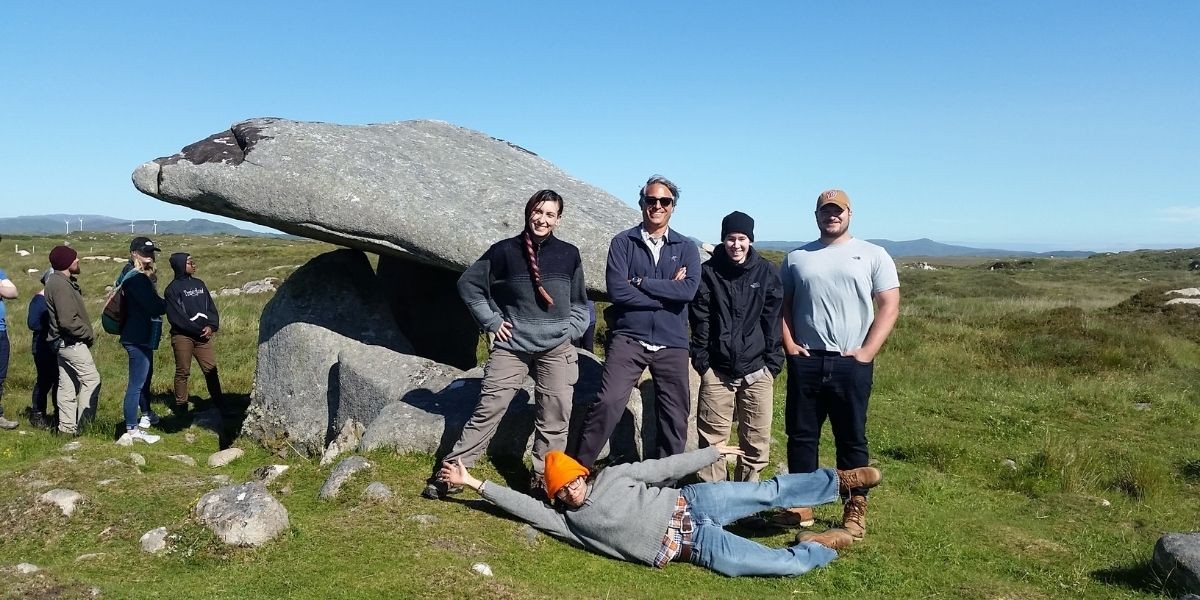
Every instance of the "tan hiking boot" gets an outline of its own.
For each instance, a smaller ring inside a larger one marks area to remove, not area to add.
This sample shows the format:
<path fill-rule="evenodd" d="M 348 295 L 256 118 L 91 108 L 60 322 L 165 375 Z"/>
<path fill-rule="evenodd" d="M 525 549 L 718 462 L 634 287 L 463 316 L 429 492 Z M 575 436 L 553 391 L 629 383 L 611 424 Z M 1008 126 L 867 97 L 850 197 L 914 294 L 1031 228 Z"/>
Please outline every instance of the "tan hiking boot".
<path fill-rule="evenodd" d="M 867 466 L 852 469 L 836 471 L 839 482 L 839 492 L 844 495 L 847 495 L 857 488 L 871 488 L 877 486 L 882 480 L 882 474 L 880 470 L 874 467 Z"/>
<path fill-rule="evenodd" d="M 808 532 L 801 532 L 796 535 L 796 542 L 814 542 L 831 549 L 836 550 L 842 550 L 849 547 L 853 543 L 854 539 L 850 532 L 844 529 L 838 528 L 833 528 L 820 533 Z"/>
<path fill-rule="evenodd" d="M 844 503 L 843 522 L 843 528 L 849 532 L 856 540 L 860 540 L 865 537 L 866 529 L 866 516 L 867 500 L 866 496 L 858 495 L 853 495 Z"/>
<path fill-rule="evenodd" d="M 770 522 L 776 525 L 784 527 L 811 527 L 815 522 L 813 511 L 811 507 L 796 507 L 781 511 L 771 516 Z"/>

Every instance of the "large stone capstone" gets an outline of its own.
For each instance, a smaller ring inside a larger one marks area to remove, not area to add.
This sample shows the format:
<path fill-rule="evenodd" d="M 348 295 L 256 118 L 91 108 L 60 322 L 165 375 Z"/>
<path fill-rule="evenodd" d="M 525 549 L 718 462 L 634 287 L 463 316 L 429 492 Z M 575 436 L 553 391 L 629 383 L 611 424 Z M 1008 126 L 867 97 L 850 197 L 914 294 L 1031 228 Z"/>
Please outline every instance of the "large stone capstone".
<path fill-rule="evenodd" d="M 523 230 L 523 204 L 536 190 L 550 187 L 562 195 L 566 205 L 556 235 L 580 247 L 588 288 L 594 294 L 605 293 L 604 269 L 609 242 L 616 233 L 640 221 L 637 209 L 601 190 L 574 178 L 532 152 L 508 142 L 444 122 L 423 120 L 355 126 L 261 118 L 248 120 L 183 148 L 179 153 L 142 164 L 133 172 L 133 183 L 141 192 L 170 203 L 264 225 L 293 234 L 462 271 L 493 243 Z M 630 201 L 641 182 L 629 181 Z"/>

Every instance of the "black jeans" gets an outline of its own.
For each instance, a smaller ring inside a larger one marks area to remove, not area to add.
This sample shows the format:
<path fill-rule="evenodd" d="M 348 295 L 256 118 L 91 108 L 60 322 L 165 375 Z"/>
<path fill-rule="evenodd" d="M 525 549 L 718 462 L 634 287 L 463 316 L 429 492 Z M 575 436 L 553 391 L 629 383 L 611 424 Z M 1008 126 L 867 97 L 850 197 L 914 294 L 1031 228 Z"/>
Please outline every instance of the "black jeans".
<path fill-rule="evenodd" d="M 630 393 L 647 366 L 655 384 L 656 444 L 655 449 L 643 448 L 644 458 L 662 458 L 683 452 L 686 440 L 690 403 L 688 352 L 685 348 L 665 348 L 652 353 L 629 336 L 615 335 L 611 341 L 605 361 L 600 390 L 596 399 L 589 407 L 582 423 L 580 437 L 574 458 L 586 467 L 591 468 L 617 425 L 628 402 Z"/>
<path fill-rule="evenodd" d="M 0 329 L 0 416 L 3 416 L 3 406 L 2 401 L 3 397 L 4 385 L 7 376 L 10 354 L 9 340 L 6 329 Z"/>
<path fill-rule="evenodd" d="M 788 467 L 789 473 L 807 473 L 817 470 L 819 441 L 823 424 L 828 418 L 834 436 L 837 468 L 842 470 L 866 466 L 869 459 L 866 432 L 867 411 L 873 376 L 873 364 L 860 363 L 852 357 L 843 357 L 836 353 L 814 352 L 812 356 L 787 356 L 788 377 L 785 415 Z M 865 495 L 866 490 L 851 490 L 854 494 Z"/>
<path fill-rule="evenodd" d="M 52 406 L 57 410 L 57 403 L 56 394 L 59 375 L 57 353 L 48 343 L 41 343 L 34 350 L 32 355 L 36 371 L 36 380 L 32 389 L 31 407 L 34 412 L 48 415 L 48 396 L 54 399 Z"/>

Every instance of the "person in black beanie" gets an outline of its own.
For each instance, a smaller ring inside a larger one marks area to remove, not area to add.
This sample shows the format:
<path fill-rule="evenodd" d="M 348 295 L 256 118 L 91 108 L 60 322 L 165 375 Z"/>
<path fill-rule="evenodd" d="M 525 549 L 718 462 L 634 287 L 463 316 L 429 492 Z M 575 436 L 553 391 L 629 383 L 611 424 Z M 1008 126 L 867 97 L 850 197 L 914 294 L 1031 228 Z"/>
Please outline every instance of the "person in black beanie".
<path fill-rule="evenodd" d="M 697 427 L 700 448 L 727 444 L 733 422 L 737 424 L 739 447 L 745 453 L 737 459 L 734 481 L 755 482 L 768 462 L 772 418 L 773 382 L 783 365 L 779 318 L 783 295 L 777 271 L 774 265 L 753 250 L 754 220 L 744 213 L 735 211 L 724 217 L 721 226 L 722 244 L 714 250 L 712 258 L 703 265 L 698 293 L 690 306 L 691 341 L 690 350 L 692 365 L 701 376 L 697 412 Z M 721 481 L 728 478 L 724 461 L 718 461 L 697 472 L 703 481 Z"/>

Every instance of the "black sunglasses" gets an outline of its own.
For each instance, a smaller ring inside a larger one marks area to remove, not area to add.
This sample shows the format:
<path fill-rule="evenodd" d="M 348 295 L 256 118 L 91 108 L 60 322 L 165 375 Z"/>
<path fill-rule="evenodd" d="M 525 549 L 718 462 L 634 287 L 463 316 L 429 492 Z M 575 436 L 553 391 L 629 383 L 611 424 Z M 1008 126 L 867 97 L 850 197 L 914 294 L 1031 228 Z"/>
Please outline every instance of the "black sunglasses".
<path fill-rule="evenodd" d="M 657 204 L 663 208 L 670 207 L 674 202 L 674 198 L 668 197 L 660 197 L 646 196 L 642 195 L 641 200 L 646 206 Z"/>

